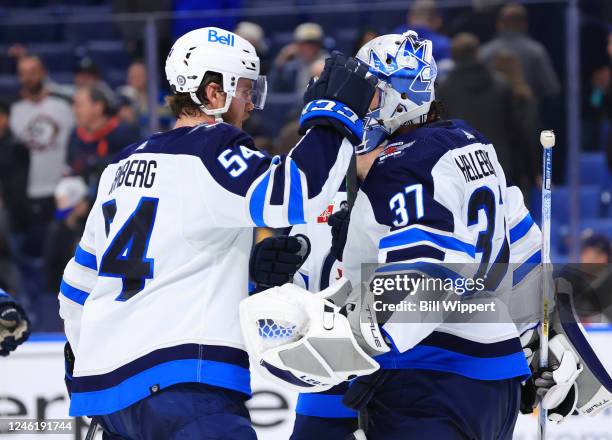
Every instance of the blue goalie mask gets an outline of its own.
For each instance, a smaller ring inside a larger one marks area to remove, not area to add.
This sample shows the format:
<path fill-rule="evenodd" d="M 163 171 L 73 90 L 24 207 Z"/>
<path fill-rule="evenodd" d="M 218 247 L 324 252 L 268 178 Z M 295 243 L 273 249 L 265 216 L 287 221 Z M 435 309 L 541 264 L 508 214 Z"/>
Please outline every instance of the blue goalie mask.
<path fill-rule="evenodd" d="M 435 100 L 434 85 L 437 74 L 437 68 L 432 53 L 432 42 L 428 40 L 420 40 L 415 31 L 409 31 L 403 34 L 390 34 L 373 39 L 361 48 L 356 57 L 369 66 L 369 71 L 379 79 L 377 106 L 366 115 L 363 143 L 356 148 L 357 155 L 367 153 L 378 146 L 402 125 L 425 123 L 431 104 Z"/>

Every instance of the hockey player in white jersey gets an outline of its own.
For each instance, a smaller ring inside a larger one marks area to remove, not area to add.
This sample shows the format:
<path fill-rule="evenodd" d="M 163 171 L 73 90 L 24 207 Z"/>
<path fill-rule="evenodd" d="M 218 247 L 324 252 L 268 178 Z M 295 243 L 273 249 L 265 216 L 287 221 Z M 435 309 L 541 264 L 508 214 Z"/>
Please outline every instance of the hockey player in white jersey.
<path fill-rule="evenodd" d="M 19 346 L 28 339 L 30 332 L 30 327 L 29 320 L 24 310 L 10 295 L 0 288 L 0 356 L 7 356 Z"/>
<path fill-rule="evenodd" d="M 253 293 L 291 282 L 316 294 L 343 277 L 342 253 L 346 238 L 349 215 L 346 186 L 344 181 L 339 191 L 324 210 L 316 217 L 316 221 L 293 226 L 289 235 L 282 235 L 265 239 L 256 246 L 252 254 L 250 264 L 251 276 L 257 286 Z M 348 388 L 348 381 L 321 393 L 302 393 L 298 396 L 292 440 L 298 440 L 316 438 L 320 440 L 343 439 L 357 430 L 357 412 L 345 405 L 341 400 Z M 307 245 L 301 244 L 305 237 L 308 241 Z"/>
<path fill-rule="evenodd" d="M 67 337 L 74 354 L 70 414 L 96 416 L 109 438 L 144 439 L 194 438 L 201 439 L 255 439 L 244 402 L 250 394 L 249 365 L 239 327 L 238 302 L 247 295 L 248 261 L 254 226 L 279 227 L 302 223 L 320 213 L 340 186 L 356 144 L 361 141 L 363 120 L 378 81 L 353 59 L 336 54 L 327 60 L 322 75 L 307 87 L 300 131 L 306 134 L 288 155 L 271 158 L 259 151 L 241 127 L 251 111 L 264 105 L 266 79 L 259 76 L 259 60 L 252 45 L 237 35 L 218 28 L 204 28 L 187 33 L 176 41 L 166 61 L 166 76 L 175 94 L 169 103 L 178 120 L 174 129 L 125 148 L 104 171 L 85 231 L 73 259 L 66 267 L 59 297 Z"/>
<path fill-rule="evenodd" d="M 381 273 L 411 273 L 427 275 L 435 263 L 472 263 L 493 287 L 498 282 L 522 283 L 539 264 L 539 231 L 524 206 L 519 189 L 508 185 L 492 145 L 484 136 L 461 121 L 439 121 L 433 91 L 436 69 L 430 41 L 420 39 L 411 32 L 401 35 L 388 35 L 372 40 L 357 55 L 382 82 L 378 103 L 372 108 L 357 166 L 361 187 L 353 209 L 344 256 L 344 270 L 354 286 L 361 283 L 361 264 L 367 262 L 391 263 L 380 268 Z M 367 434 L 369 439 L 511 439 L 520 404 L 520 383 L 531 374 L 513 321 L 484 324 L 426 322 L 417 324 L 377 321 L 369 294 L 353 295 L 351 303 L 342 309 L 287 284 L 241 303 L 241 320 L 249 351 L 260 359 L 263 372 L 302 391 L 323 391 L 340 381 L 379 371 L 353 381 L 345 401 L 359 410 L 367 408 Z M 514 273 L 497 278 L 489 263 L 510 263 L 517 265 Z M 324 433 L 308 432 L 310 438 L 324 438 Z M 270 345 L 275 340 L 287 338 L 286 344 Z M 264 331 L 256 325 L 264 320 L 269 326 Z M 299 310 L 307 312 L 301 320 Z M 376 365 L 365 353 L 376 359 Z"/>

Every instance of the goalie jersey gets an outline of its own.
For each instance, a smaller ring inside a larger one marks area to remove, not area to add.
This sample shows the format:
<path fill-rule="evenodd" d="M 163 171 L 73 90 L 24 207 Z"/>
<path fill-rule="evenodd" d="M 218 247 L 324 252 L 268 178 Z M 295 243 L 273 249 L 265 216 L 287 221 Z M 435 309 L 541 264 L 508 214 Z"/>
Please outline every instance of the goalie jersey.
<path fill-rule="evenodd" d="M 250 394 L 249 366 L 240 331 L 238 303 L 247 296 L 249 254 L 252 246 L 253 226 L 283 227 L 314 218 L 325 208 L 341 184 L 353 151 L 352 145 L 329 127 L 317 127 L 310 129 L 288 156 L 269 157 L 256 149 L 251 138 L 231 125 L 221 123 L 180 128 L 154 135 L 146 141 L 127 147 L 105 170 L 100 181 L 97 197 L 87 221 L 85 231 L 74 257 L 66 267 L 59 295 L 61 315 L 65 322 L 65 330 L 76 357 L 73 379 L 70 414 L 74 416 L 106 414 L 120 410 L 168 386 L 183 382 L 199 382 Z"/>
<path fill-rule="evenodd" d="M 361 263 L 389 263 L 378 270 L 403 271 L 433 263 L 471 263 L 476 267 L 490 268 L 489 263 L 513 263 L 514 273 L 502 275 L 505 283 L 519 284 L 527 278 L 537 277 L 536 267 L 541 258 L 539 251 L 540 239 L 539 231 L 524 205 L 520 189 L 508 185 L 493 146 L 486 138 L 463 122 L 458 120 L 433 123 L 393 138 L 376 160 L 360 188 L 353 210 L 344 255 L 344 269 L 353 286 L 360 283 Z M 383 368 L 429 369 L 454 373 L 481 380 L 499 380 L 514 377 L 527 377 L 530 373 L 521 348 L 516 325 L 508 320 L 500 323 L 415 323 L 389 322 L 381 326 L 393 350 L 376 358 Z"/>

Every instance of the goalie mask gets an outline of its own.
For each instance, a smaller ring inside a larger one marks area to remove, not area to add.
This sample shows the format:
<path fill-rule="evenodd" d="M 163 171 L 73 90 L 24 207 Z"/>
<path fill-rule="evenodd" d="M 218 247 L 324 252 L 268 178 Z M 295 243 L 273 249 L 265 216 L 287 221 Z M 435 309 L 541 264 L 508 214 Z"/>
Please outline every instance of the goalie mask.
<path fill-rule="evenodd" d="M 363 143 L 356 148 L 356 154 L 363 154 L 373 150 L 401 126 L 407 124 L 417 124 L 426 122 L 428 112 L 434 99 L 434 84 L 437 74 L 437 68 L 432 53 L 432 42 L 428 40 L 419 40 L 416 32 L 409 31 L 403 34 L 390 34 L 373 39 L 360 49 L 356 57 L 369 66 L 369 71 L 379 79 L 378 106 L 366 114 Z"/>
<path fill-rule="evenodd" d="M 311 393 L 324 391 L 344 381 L 375 372 L 380 366 L 359 347 L 353 335 L 347 318 L 339 313 L 339 308 L 326 298 L 336 294 L 342 289 L 351 288 L 347 281 L 340 281 L 319 294 L 314 294 L 293 284 L 287 284 L 264 291 L 243 300 L 240 305 L 240 317 L 242 332 L 249 354 L 253 359 L 257 369 L 266 377 L 275 382 L 299 392 Z"/>
<path fill-rule="evenodd" d="M 189 93 L 193 102 L 197 104 L 204 113 L 215 117 L 217 121 L 221 121 L 221 115 L 227 112 L 233 98 L 237 97 L 237 88 L 239 78 L 245 78 L 253 81 L 253 89 L 247 92 L 249 96 L 238 96 L 242 100 L 251 100 L 256 109 L 263 109 L 267 92 L 267 85 L 265 76 L 259 75 L 260 61 L 252 44 L 234 33 L 215 27 L 208 27 L 191 31 L 182 36 L 175 42 L 166 59 L 165 70 L 167 79 L 174 93 Z M 222 88 L 226 95 L 226 100 L 223 108 L 215 109 L 207 109 L 196 95 L 206 72 L 215 72 L 220 74 L 222 78 Z"/>

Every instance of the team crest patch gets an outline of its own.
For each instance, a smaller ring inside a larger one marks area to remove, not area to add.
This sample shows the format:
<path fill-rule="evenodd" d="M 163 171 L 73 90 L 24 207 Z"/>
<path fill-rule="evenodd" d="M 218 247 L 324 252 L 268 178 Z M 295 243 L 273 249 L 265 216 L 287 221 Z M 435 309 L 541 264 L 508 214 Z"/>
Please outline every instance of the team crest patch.
<path fill-rule="evenodd" d="M 329 218 L 333 212 L 334 204 L 332 203 L 328 205 L 328 206 L 317 218 L 317 223 L 327 223 Z"/>
<path fill-rule="evenodd" d="M 404 150 L 412 146 L 416 141 L 412 141 L 406 144 L 402 142 L 398 142 L 387 145 L 385 149 L 381 153 L 379 156 L 379 162 L 382 162 L 388 158 L 393 157 L 398 157 L 403 154 Z"/>

